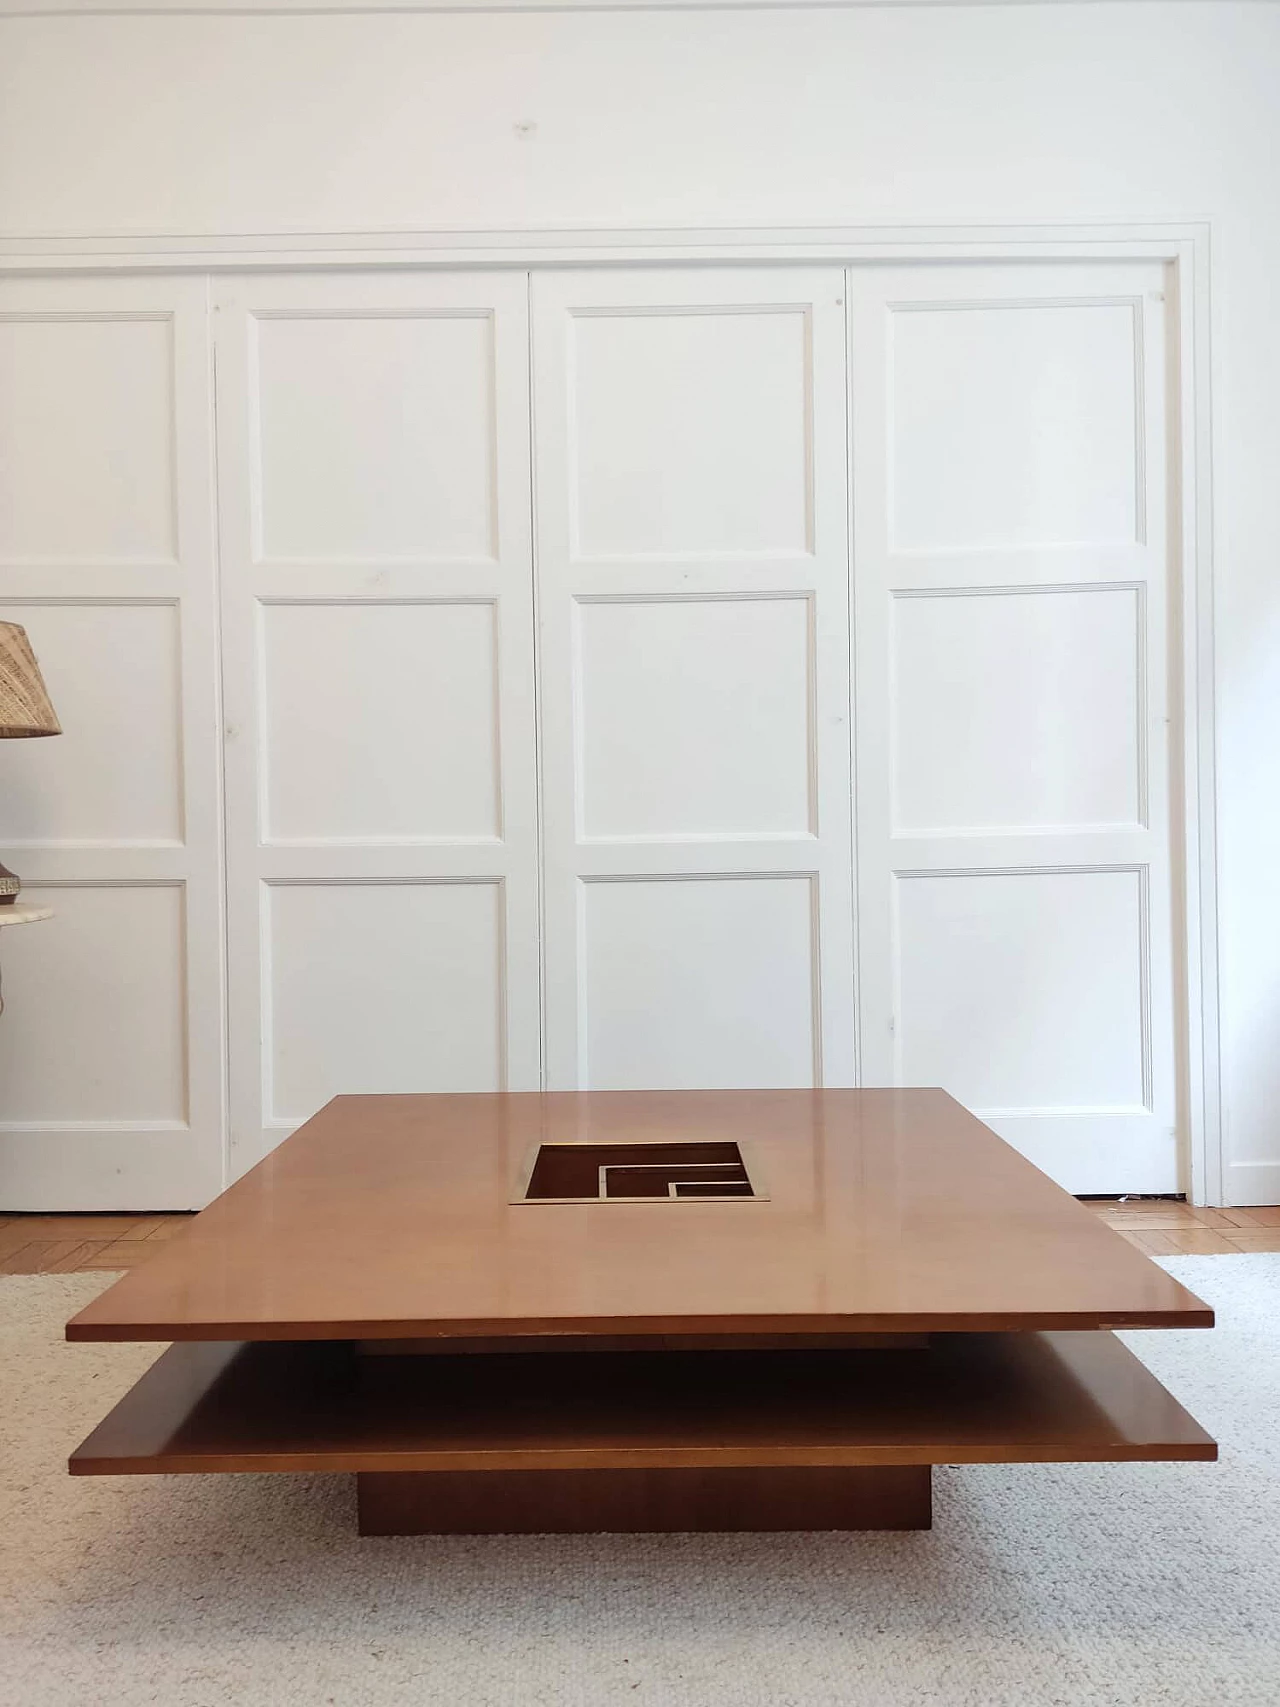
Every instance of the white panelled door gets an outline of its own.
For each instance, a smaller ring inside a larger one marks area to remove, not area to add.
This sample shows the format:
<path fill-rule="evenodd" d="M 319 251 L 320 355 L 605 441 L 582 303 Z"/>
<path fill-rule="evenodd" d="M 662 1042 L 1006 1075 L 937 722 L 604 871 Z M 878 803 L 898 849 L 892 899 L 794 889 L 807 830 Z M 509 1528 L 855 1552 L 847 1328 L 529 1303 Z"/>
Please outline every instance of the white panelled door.
<path fill-rule="evenodd" d="M 224 1101 L 216 622 L 207 286 L 200 278 L 13 279 L 0 284 L 0 618 L 26 627 L 65 733 L 49 740 L 0 740 L 0 854 L 23 877 L 23 901 L 54 908 L 51 921 L 5 931 L 0 941 L 6 1008 L 0 1027 L 0 1207 L 13 1210 L 178 1209 L 202 1205 L 223 1183 Z"/>
<path fill-rule="evenodd" d="M 59 915 L 0 942 L 8 1007 L 0 1028 L 0 1208 L 168 1208 L 202 1203 L 338 1091 L 941 1084 L 1073 1191 L 1179 1189 L 1172 826 L 1165 278 L 1158 263 L 1004 261 L 855 267 L 612 267 L 540 273 L 369 270 L 13 280 L 0 284 L 0 616 L 28 627 L 67 733 L 52 742 L 0 742 L 0 854 Z M 227 990 L 223 988 L 214 475 L 221 588 Z"/>
<path fill-rule="evenodd" d="M 1167 593 L 1164 275 L 1157 263 L 856 268 L 851 274 L 858 846 L 863 1080 L 945 1087 L 1074 1192 L 1173 1191 L 1180 1187 L 1174 1066 Z"/>
<path fill-rule="evenodd" d="M 337 1092 L 536 1089 L 540 1074 L 527 303 L 525 276 L 444 274 L 252 275 L 216 284 L 216 340 L 224 631 L 233 1170 L 240 1172 Z"/>
<path fill-rule="evenodd" d="M 853 1083 L 855 1075 L 849 745 L 847 477 L 844 278 L 841 270 L 588 271 L 534 276 L 534 398 L 544 838 L 547 1081 L 553 1088 L 740 1087 Z"/>

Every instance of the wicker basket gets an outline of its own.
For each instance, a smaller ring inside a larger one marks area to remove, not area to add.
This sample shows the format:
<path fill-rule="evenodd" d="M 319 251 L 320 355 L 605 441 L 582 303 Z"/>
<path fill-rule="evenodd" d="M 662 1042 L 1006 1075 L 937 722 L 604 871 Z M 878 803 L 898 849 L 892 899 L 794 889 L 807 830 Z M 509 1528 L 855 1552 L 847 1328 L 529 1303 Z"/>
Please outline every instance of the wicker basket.
<path fill-rule="evenodd" d="M 0 738 L 18 738 L 61 734 L 61 729 L 44 684 L 36 659 L 25 630 L 17 624 L 0 621 Z"/>

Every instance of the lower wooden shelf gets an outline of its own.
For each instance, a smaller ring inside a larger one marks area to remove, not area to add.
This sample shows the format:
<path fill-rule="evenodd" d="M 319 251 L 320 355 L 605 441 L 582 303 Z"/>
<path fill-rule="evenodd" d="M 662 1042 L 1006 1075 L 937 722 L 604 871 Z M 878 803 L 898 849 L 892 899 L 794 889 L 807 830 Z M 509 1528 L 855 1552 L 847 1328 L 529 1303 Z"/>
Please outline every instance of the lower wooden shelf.
<path fill-rule="evenodd" d="M 717 1352 L 361 1357 L 350 1342 L 183 1343 L 169 1348 L 73 1454 L 69 1469 L 78 1475 L 276 1471 L 435 1472 L 555 1471 L 891 1466 L 1018 1461 L 1213 1459 L 1216 1444 L 1131 1352 L 1106 1331 L 936 1335 L 925 1350 Z"/>

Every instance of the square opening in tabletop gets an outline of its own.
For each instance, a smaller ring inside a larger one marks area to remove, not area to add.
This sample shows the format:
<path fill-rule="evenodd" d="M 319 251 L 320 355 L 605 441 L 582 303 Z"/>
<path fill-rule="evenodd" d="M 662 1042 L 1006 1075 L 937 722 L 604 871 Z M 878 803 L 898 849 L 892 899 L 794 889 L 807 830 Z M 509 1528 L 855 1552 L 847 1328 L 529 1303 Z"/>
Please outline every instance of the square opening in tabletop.
<path fill-rule="evenodd" d="M 543 1144 L 539 1146 L 523 1199 L 527 1202 L 570 1201 L 727 1200 L 752 1199 L 757 1196 L 737 1142 L 727 1141 L 691 1142 L 646 1144 Z"/>

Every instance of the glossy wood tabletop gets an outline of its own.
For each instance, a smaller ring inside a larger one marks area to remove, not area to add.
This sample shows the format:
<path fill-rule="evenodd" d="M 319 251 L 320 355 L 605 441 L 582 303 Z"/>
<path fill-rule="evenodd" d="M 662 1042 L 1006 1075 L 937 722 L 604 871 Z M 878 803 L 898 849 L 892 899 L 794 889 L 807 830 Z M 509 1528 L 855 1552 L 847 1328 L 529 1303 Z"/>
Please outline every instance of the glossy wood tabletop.
<path fill-rule="evenodd" d="M 337 1098 L 160 1250 L 86 1309 L 67 1327 L 70 1339 L 257 1339 L 606 1334 L 753 1334 L 1212 1325 L 1211 1310 L 1018 1155 L 945 1093 L 933 1090 L 516 1094 Z M 652 1197 L 645 1201 L 518 1201 L 540 1143 L 669 1144 L 695 1141 L 739 1144 L 758 1198 Z"/>

